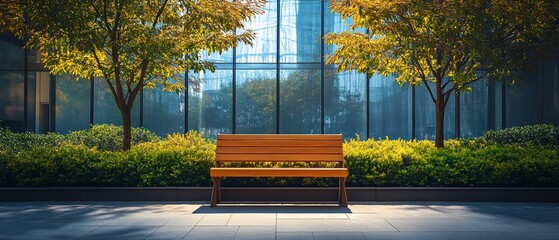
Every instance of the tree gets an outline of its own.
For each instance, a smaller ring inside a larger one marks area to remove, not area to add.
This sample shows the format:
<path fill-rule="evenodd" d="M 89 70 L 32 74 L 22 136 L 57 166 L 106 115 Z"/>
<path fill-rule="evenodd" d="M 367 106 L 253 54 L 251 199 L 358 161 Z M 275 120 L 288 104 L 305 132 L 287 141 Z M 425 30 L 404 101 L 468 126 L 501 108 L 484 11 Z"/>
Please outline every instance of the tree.
<path fill-rule="evenodd" d="M 327 34 L 325 39 L 328 44 L 334 44 L 339 47 L 326 61 L 331 64 L 338 64 L 338 71 L 353 69 L 371 75 L 380 74 L 385 76 L 394 75 L 398 84 L 425 85 L 436 108 L 436 133 L 435 146 L 439 148 L 444 147 L 443 124 L 445 106 L 454 92 L 471 91 L 468 84 L 484 79 L 495 79 L 514 78 L 514 73 L 532 68 L 541 54 L 552 46 L 556 46 L 559 19 L 558 4 L 555 0 L 375 0 L 331 0 L 332 11 L 340 13 L 342 18 L 352 18 L 351 30 L 365 29 L 366 33 L 351 31 Z"/>
<path fill-rule="evenodd" d="M 200 1 L 196 0 L 91 0 L 85 1 L 63 0 L 31 0 L 25 1 L 13 0 L 3 4 L 0 14 L 0 30 L 6 30 L 25 40 L 28 47 L 34 47 L 40 52 L 42 63 L 54 74 L 71 74 L 79 78 L 104 77 L 121 113 L 124 130 L 123 149 L 130 149 L 131 118 L 130 113 L 137 95 L 145 88 L 154 88 L 159 85 L 166 91 L 179 91 L 184 89 L 182 74 L 189 70 L 198 71 L 215 70 L 214 65 L 201 59 L 199 53 L 203 51 L 214 52 L 221 52 L 235 46 L 240 42 L 248 44 L 255 38 L 253 30 L 242 31 L 245 22 L 260 13 L 264 0 L 239 0 L 235 1 L 211 0 Z"/>

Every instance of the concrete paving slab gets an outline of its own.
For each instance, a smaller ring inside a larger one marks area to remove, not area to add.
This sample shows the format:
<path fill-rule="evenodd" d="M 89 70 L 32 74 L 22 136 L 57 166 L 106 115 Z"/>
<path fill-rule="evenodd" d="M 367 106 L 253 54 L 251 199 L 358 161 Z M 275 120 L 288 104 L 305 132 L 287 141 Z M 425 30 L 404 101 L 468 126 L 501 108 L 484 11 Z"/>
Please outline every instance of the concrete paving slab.
<path fill-rule="evenodd" d="M 82 240 L 86 240 L 117 239 L 121 240 L 144 239 L 146 238 L 156 230 L 157 230 L 157 227 L 147 226 L 117 226 L 115 227 L 111 226 L 107 227 L 101 227 L 94 230 L 86 234 L 79 239 Z"/>
<path fill-rule="evenodd" d="M 192 230 L 194 226 L 174 225 L 166 225 L 157 229 L 157 230 L 150 234 L 146 240 L 181 240 Z"/>
<path fill-rule="evenodd" d="M 241 205 L 221 206 L 213 209 L 206 203 L 178 202 L 10 202 L 0 204 L 0 239 L 184 239 L 415 239 L 459 239 L 473 239 L 477 240 L 490 239 L 502 240 L 507 239 L 559 239 L 559 203 L 469 203 L 447 202 L 367 202 L 351 204 L 347 209 L 334 206 L 304 205 L 261 205 L 257 206 Z"/>
<path fill-rule="evenodd" d="M 172 217 L 166 222 L 166 225 L 195 225 L 199 223 L 201 219 L 206 215 L 204 214 L 184 214 L 184 215 Z"/>
<path fill-rule="evenodd" d="M 277 240 L 314 240 L 314 237 L 312 232 L 294 232 L 296 233 L 290 232 L 279 232 L 275 235 L 277 236 Z"/>
<path fill-rule="evenodd" d="M 275 226 L 276 224 L 276 215 L 275 213 L 269 214 L 264 214 L 262 213 L 252 214 L 236 213 L 231 215 L 231 217 L 228 222 L 227 225 L 235 226 Z"/>
<path fill-rule="evenodd" d="M 327 214 L 321 213 L 278 213 L 277 216 L 278 219 L 348 219 L 348 216 L 344 213 L 325 213 Z"/>
<path fill-rule="evenodd" d="M 223 240 L 229 239 L 234 240 L 239 227 L 235 226 L 196 226 L 190 231 L 184 239 L 187 240 L 206 240 L 225 239 Z"/>
<path fill-rule="evenodd" d="M 313 232 L 313 235 L 314 239 L 319 240 L 368 240 L 362 232 L 327 232 L 329 233 L 321 232 Z"/>
<path fill-rule="evenodd" d="M 276 235 L 275 226 L 240 226 L 235 237 L 235 240 L 274 240 L 276 239 Z"/>
<path fill-rule="evenodd" d="M 206 214 L 197 224 L 197 226 L 223 226 L 227 225 L 228 222 L 232 215 L 233 214 Z"/>
<path fill-rule="evenodd" d="M 474 231 L 472 226 L 460 220 L 450 220 L 428 219 L 385 219 L 399 231 Z"/>

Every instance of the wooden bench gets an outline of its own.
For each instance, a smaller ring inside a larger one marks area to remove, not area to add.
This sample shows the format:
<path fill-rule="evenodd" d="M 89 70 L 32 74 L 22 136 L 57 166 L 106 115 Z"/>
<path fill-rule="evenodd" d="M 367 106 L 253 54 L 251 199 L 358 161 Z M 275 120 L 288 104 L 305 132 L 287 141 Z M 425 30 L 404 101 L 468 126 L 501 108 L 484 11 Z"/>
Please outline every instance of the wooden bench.
<path fill-rule="evenodd" d="M 345 186 L 345 181 L 348 175 L 348 170 L 344 166 L 341 134 L 308 135 L 300 134 L 219 134 L 217 138 L 217 152 L 215 167 L 211 168 L 210 175 L 213 181 L 213 187 L 211 199 L 211 206 L 216 206 L 220 201 L 220 178 L 225 177 L 326 177 L 339 178 L 339 188 L 338 201 L 340 206 L 347 206 L 347 198 Z M 222 163 L 228 163 L 230 162 L 336 162 L 338 167 L 328 168 L 257 168 L 222 167 Z"/>

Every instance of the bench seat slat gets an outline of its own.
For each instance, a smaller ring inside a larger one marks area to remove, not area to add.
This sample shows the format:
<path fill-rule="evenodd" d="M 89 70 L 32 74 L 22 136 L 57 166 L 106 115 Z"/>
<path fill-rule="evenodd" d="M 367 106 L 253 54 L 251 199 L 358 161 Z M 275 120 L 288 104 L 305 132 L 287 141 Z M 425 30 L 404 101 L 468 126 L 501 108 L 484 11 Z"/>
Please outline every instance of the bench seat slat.
<path fill-rule="evenodd" d="M 286 147 L 258 147 L 246 146 L 242 147 L 241 146 L 237 147 L 221 147 L 217 148 L 217 154 L 237 154 L 241 153 L 250 154 L 258 154 L 262 153 L 269 154 L 342 154 L 342 148 L 338 147 L 321 147 L 323 146 L 315 147 L 304 147 L 300 146 Z"/>
<path fill-rule="evenodd" d="M 232 139 L 232 140 L 243 139 L 267 140 L 280 140 L 284 139 L 295 140 L 302 140 L 325 141 L 342 141 L 342 135 L 340 134 L 281 134 L 219 134 L 218 137 L 218 141 Z"/>
<path fill-rule="evenodd" d="M 348 168 L 211 168 L 210 173 L 210 177 L 348 177 Z"/>
<path fill-rule="evenodd" d="M 225 139 L 221 140 L 220 138 L 217 143 L 218 148 L 223 147 L 285 147 L 292 147 L 296 146 L 313 147 L 342 147 L 342 143 L 341 140 L 337 141 L 323 141 L 301 140 L 290 140 L 286 139 L 280 140 L 265 140 L 243 139 Z"/>
<path fill-rule="evenodd" d="M 216 157 L 216 161 L 221 162 L 261 162 L 259 161 L 268 162 L 343 162 L 343 154 L 218 154 Z"/>

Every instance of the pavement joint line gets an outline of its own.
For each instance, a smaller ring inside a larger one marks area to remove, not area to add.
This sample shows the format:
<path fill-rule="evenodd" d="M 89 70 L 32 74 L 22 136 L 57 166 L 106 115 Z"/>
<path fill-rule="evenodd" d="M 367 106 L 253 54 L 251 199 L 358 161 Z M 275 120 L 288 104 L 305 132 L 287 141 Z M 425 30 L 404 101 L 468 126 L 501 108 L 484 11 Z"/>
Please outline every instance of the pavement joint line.
<path fill-rule="evenodd" d="M 225 225 L 226 226 L 228 226 L 231 219 L 233 215 L 233 213 L 231 213 Z"/>
<path fill-rule="evenodd" d="M 190 230 L 180 239 L 183 240 L 184 240 L 196 226 L 195 224 L 194 227 L 193 225 L 191 229 L 190 227 Z"/>
<path fill-rule="evenodd" d="M 386 219 L 383 219 L 395 229 L 399 232 L 402 232 L 390 222 Z"/>
<path fill-rule="evenodd" d="M 146 240 L 148 238 L 155 232 L 165 225 L 167 225 L 165 224 L 171 220 L 169 219 L 167 219 L 167 221 L 158 227 L 147 236 L 143 239 Z"/>
<path fill-rule="evenodd" d="M 237 238 L 240 227 L 241 226 L 237 226 L 237 231 L 236 229 L 235 235 L 233 239 L 236 240 Z"/>

